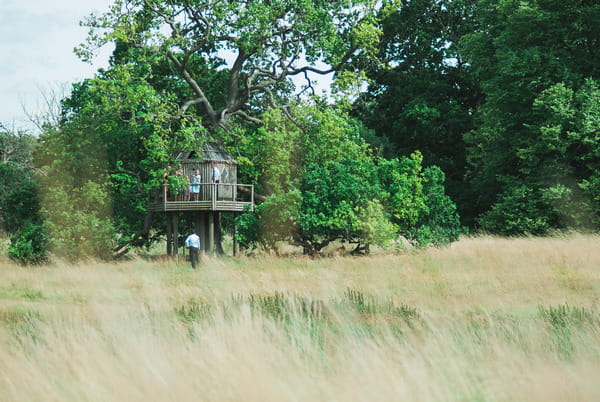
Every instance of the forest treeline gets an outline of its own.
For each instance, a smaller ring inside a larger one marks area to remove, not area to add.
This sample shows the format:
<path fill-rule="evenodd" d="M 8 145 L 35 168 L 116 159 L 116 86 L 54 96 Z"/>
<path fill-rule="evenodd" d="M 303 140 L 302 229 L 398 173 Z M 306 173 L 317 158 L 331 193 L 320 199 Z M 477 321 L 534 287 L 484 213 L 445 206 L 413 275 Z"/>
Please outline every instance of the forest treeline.
<path fill-rule="evenodd" d="M 60 108 L 43 122 L 40 136 L 0 128 L 0 203 L 3 229 L 11 236 L 10 255 L 21 263 L 44 262 L 49 252 L 64 258 L 113 258 L 135 248 L 147 247 L 164 235 L 161 217 L 148 221 L 147 203 L 155 194 L 175 150 L 199 148 L 208 141 L 220 141 L 239 162 L 238 182 L 252 184 L 261 198 L 254 213 L 237 217 L 237 237 L 243 247 L 274 249 L 285 242 L 302 247 L 307 254 L 315 254 L 333 241 L 349 242 L 358 253 L 371 245 L 388 246 L 402 239 L 419 246 L 447 244 L 466 231 L 484 231 L 502 235 L 543 235 L 556 230 L 598 231 L 600 221 L 600 5 L 596 0 L 327 0 L 117 0 L 107 13 L 88 16 L 82 23 L 90 29 L 87 41 L 74 50 L 85 62 L 105 43 L 115 45 L 109 67 L 98 71 L 94 77 L 72 84 L 71 93 L 60 100 Z M 331 92 L 322 95 L 316 82 L 331 82 Z M 231 231 L 234 223 L 224 216 L 222 231 Z"/>

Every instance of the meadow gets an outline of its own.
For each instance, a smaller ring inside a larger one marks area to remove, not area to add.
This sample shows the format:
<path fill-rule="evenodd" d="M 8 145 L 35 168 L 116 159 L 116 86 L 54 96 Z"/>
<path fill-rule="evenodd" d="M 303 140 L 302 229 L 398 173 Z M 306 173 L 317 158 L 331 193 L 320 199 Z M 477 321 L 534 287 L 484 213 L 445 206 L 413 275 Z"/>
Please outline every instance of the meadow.
<path fill-rule="evenodd" d="M 41 267 L 19 267 L 6 260 L 0 261 L 0 401 L 515 401 L 600 400 L 600 236 L 573 234 L 564 237 L 503 239 L 487 236 L 464 238 L 448 247 L 362 257 L 337 256 L 315 259 L 264 255 L 238 258 L 204 258 L 201 268 L 194 271 L 183 261 L 138 258 L 118 263 L 57 263 Z"/>

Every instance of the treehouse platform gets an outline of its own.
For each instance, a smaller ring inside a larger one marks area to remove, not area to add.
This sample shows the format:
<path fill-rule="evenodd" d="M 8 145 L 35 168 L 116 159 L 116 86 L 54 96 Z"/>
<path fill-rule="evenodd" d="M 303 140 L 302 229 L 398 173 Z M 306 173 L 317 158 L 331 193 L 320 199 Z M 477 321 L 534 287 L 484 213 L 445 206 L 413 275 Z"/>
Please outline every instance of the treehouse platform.
<path fill-rule="evenodd" d="M 224 212 L 237 214 L 254 211 L 254 189 L 253 185 L 220 183 L 200 183 L 200 193 L 195 201 L 194 195 L 187 192 L 175 195 L 170 192 L 168 185 L 164 185 L 161 193 L 157 196 L 155 201 L 148 204 L 148 211 L 152 213 L 162 213 L 166 215 L 166 240 L 167 256 L 178 256 L 180 243 L 179 220 L 184 215 L 193 215 L 195 230 L 201 239 L 201 249 L 202 253 L 215 254 L 216 246 L 220 232 L 220 213 Z M 233 250 L 234 257 L 240 252 L 234 235 Z M 236 229 L 234 225 L 234 233 Z"/>
<path fill-rule="evenodd" d="M 188 233 L 179 234 L 179 222 L 181 218 L 192 219 L 195 232 L 200 236 L 202 254 L 214 254 L 218 251 L 222 252 L 221 246 L 221 213 L 233 213 L 235 218 L 237 214 L 254 211 L 254 186 L 237 183 L 237 161 L 227 152 L 220 142 L 208 142 L 200 148 L 178 150 L 173 153 L 170 166 L 166 166 L 164 174 L 164 184 L 157 192 L 155 199 L 148 204 L 148 211 L 152 214 L 164 214 L 166 218 L 166 239 L 167 255 L 177 256 L 179 248 Z M 239 252 L 235 235 L 233 241 L 234 256 Z M 234 220 L 234 234 L 236 229 Z"/>
<path fill-rule="evenodd" d="M 158 197 L 156 201 L 149 204 L 147 209 L 151 212 L 190 212 L 209 211 L 232 212 L 252 212 L 254 209 L 254 189 L 252 185 L 237 184 L 209 183 L 200 183 L 200 193 L 198 200 L 194 200 L 192 195 L 184 195 L 183 199 L 178 199 L 169 193 L 165 185 L 163 189 L 162 195 Z"/>

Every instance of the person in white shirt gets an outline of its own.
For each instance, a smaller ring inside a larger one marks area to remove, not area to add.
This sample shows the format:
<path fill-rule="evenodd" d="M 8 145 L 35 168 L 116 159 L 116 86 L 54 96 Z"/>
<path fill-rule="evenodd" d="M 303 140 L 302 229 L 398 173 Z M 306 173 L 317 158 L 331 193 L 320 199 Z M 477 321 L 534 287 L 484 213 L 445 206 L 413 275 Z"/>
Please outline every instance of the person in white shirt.
<path fill-rule="evenodd" d="M 190 250 L 190 258 L 193 270 L 195 269 L 199 262 L 200 241 L 200 237 L 194 232 L 188 236 L 185 241 L 185 247 Z"/>
<path fill-rule="evenodd" d="M 216 165 L 214 163 L 210 166 L 212 166 L 212 182 L 216 184 L 220 183 L 221 178 L 221 174 L 219 170 Z M 215 195 L 218 200 L 219 192 L 219 186 L 214 186 L 215 188 Z"/>
<path fill-rule="evenodd" d="M 221 175 L 219 170 L 215 164 L 212 164 L 212 182 L 215 183 L 220 183 Z"/>
<path fill-rule="evenodd" d="M 201 179 L 200 170 L 197 169 L 191 179 L 190 191 L 192 195 L 193 199 L 193 201 L 198 201 L 199 199 L 200 187 Z"/>

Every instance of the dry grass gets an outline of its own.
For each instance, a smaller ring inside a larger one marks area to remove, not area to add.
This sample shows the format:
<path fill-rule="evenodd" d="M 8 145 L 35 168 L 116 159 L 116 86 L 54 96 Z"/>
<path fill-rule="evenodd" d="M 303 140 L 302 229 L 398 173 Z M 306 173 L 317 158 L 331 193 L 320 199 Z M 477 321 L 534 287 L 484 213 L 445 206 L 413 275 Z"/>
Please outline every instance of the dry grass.
<path fill-rule="evenodd" d="M 25 269 L 0 261 L 0 401 L 158 401 L 173 400 L 240 401 L 491 400 L 600 400 L 596 378 L 600 377 L 600 237 L 574 235 L 561 238 L 533 239 L 466 238 L 448 247 L 398 255 L 381 255 L 365 258 L 338 257 L 318 260 L 266 257 L 234 259 L 206 259 L 200 270 L 192 271 L 184 263 L 135 260 L 117 264 L 90 263 L 74 266 L 63 264 Z M 365 297 L 362 305 L 351 294 Z"/>

